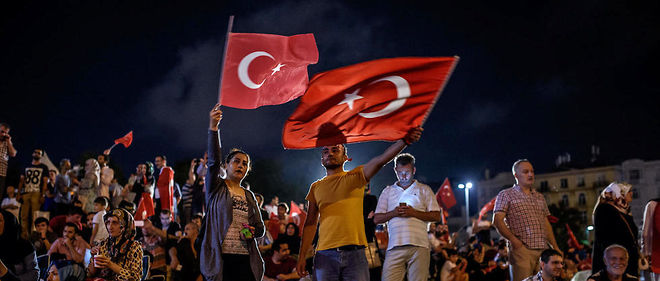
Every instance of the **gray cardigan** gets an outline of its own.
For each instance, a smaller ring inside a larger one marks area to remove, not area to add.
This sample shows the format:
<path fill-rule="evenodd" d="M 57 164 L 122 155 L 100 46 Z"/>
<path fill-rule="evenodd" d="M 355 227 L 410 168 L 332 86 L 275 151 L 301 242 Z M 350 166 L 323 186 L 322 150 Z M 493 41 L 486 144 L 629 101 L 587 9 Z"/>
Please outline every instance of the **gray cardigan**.
<path fill-rule="evenodd" d="M 233 218 L 231 199 L 225 181 L 220 177 L 222 160 L 218 131 L 208 131 L 208 171 L 205 184 L 206 190 L 206 203 L 207 211 L 201 231 L 202 238 L 201 243 L 200 267 L 205 280 L 222 281 L 223 275 L 222 244 Z M 264 262 L 262 258 L 255 239 L 263 236 L 265 232 L 265 227 L 253 193 L 248 190 L 244 189 L 249 208 L 248 213 L 248 223 L 255 228 L 254 238 L 247 240 L 248 249 L 250 258 L 250 264 L 255 280 L 262 280 L 264 271 Z"/>

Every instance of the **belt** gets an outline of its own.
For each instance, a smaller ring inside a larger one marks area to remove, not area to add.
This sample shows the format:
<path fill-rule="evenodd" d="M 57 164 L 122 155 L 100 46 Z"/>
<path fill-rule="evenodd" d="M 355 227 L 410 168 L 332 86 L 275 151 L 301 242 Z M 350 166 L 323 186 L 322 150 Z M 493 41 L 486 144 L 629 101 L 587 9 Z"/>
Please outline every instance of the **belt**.
<path fill-rule="evenodd" d="M 344 245 L 346 246 L 342 246 L 334 248 L 326 249 L 328 250 L 343 251 L 347 251 L 363 249 L 366 247 L 363 245 Z"/>

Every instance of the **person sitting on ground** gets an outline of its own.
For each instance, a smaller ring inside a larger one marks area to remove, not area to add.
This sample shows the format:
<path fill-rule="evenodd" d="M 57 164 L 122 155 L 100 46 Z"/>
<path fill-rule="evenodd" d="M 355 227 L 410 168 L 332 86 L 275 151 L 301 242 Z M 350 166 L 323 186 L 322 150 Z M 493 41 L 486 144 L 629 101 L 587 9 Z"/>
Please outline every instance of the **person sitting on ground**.
<path fill-rule="evenodd" d="M 33 244 L 37 254 L 39 256 L 46 254 L 51 247 L 52 243 L 58 238 L 56 234 L 48 230 L 48 218 L 40 217 L 35 220 L 34 224 L 36 231 L 31 233 L 30 240 Z"/>
<path fill-rule="evenodd" d="M 136 232 L 133 217 L 128 211 L 119 208 L 107 213 L 104 217 L 105 225 L 109 234 L 108 238 L 104 240 L 92 249 L 94 265 L 88 267 L 88 277 L 95 278 L 99 278 L 110 281 L 136 281 L 141 280 L 142 272 L 142 260 L 143 256 L 141 244 L 133 239 Z"/>
<path fill-rule="evenodd" d="M 198 252 L 194 245 L 196 239 L 199 233 L 199 226 L 191 221 L 184 227 L 184 236 L 175 247 L 171 248 L 169 252 L 171 259 L 170 267 L 174 274 L 174 280 L 178 281 L 189 280 L 193 280 L 202 281 L 203 279 L 200 270 L 200 261 Z"/>
<path fill-rule="evenodd" d="M 457 251 L 453 249 L 448 249 L 446 250 L 448 257 L 441 269 L 441 281 L 468 281 L 468 276 L 465 272 L 465 267 L 467 263 L 462 259 L 459 260 L 459 257 Z"/>
<path fill-rule="evenodd" d="M 31 243 L 20 237 L 21 228 L 16 217 L 6 210 L 0 210 L 0 280 L 4 281 L 37 280 L 39 272 L 36 253 Z"/>
<path fill-rule="evenodd" d="M 80 207 L 72 207 L 66 215 L 61 215 L 53 217 L 49 222 L 49 226 L 55 234 L 61 237 L 66 223 L 73 223 L 80 232 L 83 226 L 81 220 L 86 215 Z"/>
<path fill-rule="evenodd" d="M 151 276 L 158 275 L 166 275 L 167 270 L 166 253 L 166 242 L 165 238 L 161 237 L 156 233 L 157 229 L 147 222 L 149 221 L 145 219 L 145 224 L 142 228 L 142 236 L 140 240 L 142 244 L 144 253 L 152 257 L 149 275 Z"/>
<path fill-rule="evenodd" d="M 297 279 L 301 277 L 296 272 L 296 260 L 290 257 L 289 252 L 289 246 L 284 240 L 278 239 L 272 245 L 273 255 L 264 257 L 265 263 L 265 272 L 263 280 L 269 281 Z"/>
<path fill-rule="evenodd" d="M 589 281 L 637 281 L 638 277 L 625 273 L 628 265 L 629 257 L 628 252 L 625 247 L 617 244 L 614 244 L 607 247 L 604 251 L 603 258 L 606 268 L 596 272 L 586 279 Z"/>
<path fill-rule="evenodd" d="M 546 249 L 541 253 L 540 260 L 540 264 L 541 270 L 536 274 L 526 278 L 522 281 L 558 281 L 565 280 L 561 278 L 563 265 L 563 258 L 561 254 L 557 251 L 553 249 Z"/>
<path fill-rule="evenodd" d="M 280 241 L 289 245 L 290 253 L 294 259 L 298 259 L 297 258 L 299 254 L 301 239 L 299 235 L 299 228 L 295 223 L 291 222 L 286 225 L 286 232 L 280 235 L 276 240 L 280 240 Z"/>
<path fill-rule="evenodd" d="M 63 259 L 71 261 L 75 263 L 82 263 L 84 258 L 86 249 L 90 248 L 89 244 L 82 239 L 77 233 L 77 226 L 73 223 L 66 223 L 63 232 L 63 236 L 54 242 L 48 252 L 52 259 Z M 61 258 L 57 258 L 58 255 Z"/>

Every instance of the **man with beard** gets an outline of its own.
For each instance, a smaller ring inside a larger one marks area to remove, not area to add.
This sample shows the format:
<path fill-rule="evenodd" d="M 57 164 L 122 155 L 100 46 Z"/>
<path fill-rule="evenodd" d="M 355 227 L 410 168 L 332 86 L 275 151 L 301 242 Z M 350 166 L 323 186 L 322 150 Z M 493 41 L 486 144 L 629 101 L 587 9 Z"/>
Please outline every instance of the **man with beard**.
<path fill-rule="evenodd" d="M 416 171 L 414 156 L 408 153 L 402 153 L 395 158 L 394 170 L 398 180 L 396 183 L 385 188 L 379 198 L 374 219 L 375 224 L 387 223 L 389 236 L 387 253 L 383 267 L 382 280 L 403 280 L 408 268 L 408 280 L 426 281 L 428 279 L 430 259 L 430 251 L 427 230 L 427 223 L 441 220 L 440 208 L 432 190 L 429 186 L 414 180 L 414 175 Z"/>
<path fill-rule="evenodd" d="M 43 149 L 35 149 L 32 154 L 33 161 L 25 168 L 24 174 L 20 178 L 19 189 L 21 193 L 22 204 L 21 219 L 22 232 L 25 237 L 29 237 L 31 229 L 34 212 L 40 210 L 42 196 L 45 192 L 48 180 L 49 170 L 45 164 L 41 163 L 41 159 L 43 156 Z"/>
<path fill-rule="evenodd" d="M 493 224 L 501 235 L 509 241 L 510 272 L 511 281 L 519 281 L 535 273 L 541 253 L 546 248 L 548 243 L 556 250 L 560 252 L 553 233 L 552 228 L 547 218 L 550 214 L 544 196 L 533 188 L 534 180 L 534 170 L 530 161 L 525 159 L 515 161 L 512 167 L 512 172 L 516 180 L 516 184 L 510 188 L 500 191 L 497 196 L 494 208 Z"/>
<path fill-rule="evenodd" d="M 617 244 L 613 244 L 604 250 L 604 260 L 606 268 L 595 273 L 586 279 L 589 281 L 636 281 L 639 279 L 632 275 L 625 273 L 628 263 L 629 255 L 625 247 Z"/>
<path fill-rule="evenodd" d="M 347 151 L 344 144 L 323 146 L 321 156 L 322 163 L 326 171 L 326 176 L 312 184 L 306 198 L 309 204 L 308 212 L 304 227 L 300 253 L 306 253 L 311 245 L 316 232 L 317 222 L 319 223 L 319 236 L 314 263 L 314 276 L 316 280 L 335 280 L 339 279 L 361 281 L 369 280 L 369 271 L 364 249 L 367 244 L 362 213 L 363 209 L 363 196 L 365 187 L 369 181 L 384 165 L 390 161 L 407 146 L 419 140 L 422 132 L 422 127 L 415 127 L 410 130 L 404 138 L 394 143 L 381 154 L 370 160 L 367 164 L 359 166 L 349 171 L 345 171 L 343 167 L 348 158 Z M 307 275 L 305 258 L 300 258 L 297 264 L 297 272 L 302 276 Z"/>
<path fill-rule="evenodd" d="M 563 269 L 563 260 L 562 256 L 558 251 L 551 249 L 545 249 L 541 254 L 539 263 L 540 261 L 541 270 L 536 274 L 523 280 L 526 281 L 559 281 L 563 280 L 561 276 Z"/>

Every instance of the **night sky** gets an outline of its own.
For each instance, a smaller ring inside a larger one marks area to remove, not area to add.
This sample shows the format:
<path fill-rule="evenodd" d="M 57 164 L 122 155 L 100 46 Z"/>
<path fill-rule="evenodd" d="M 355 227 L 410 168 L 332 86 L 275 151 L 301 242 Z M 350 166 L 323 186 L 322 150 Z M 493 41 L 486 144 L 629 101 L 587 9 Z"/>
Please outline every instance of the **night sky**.
<path fill-rule="evenodd" d="M 487 167 L 492 174 L 507 170 L 517 158 L 530 158 L 538 172 L 550 171 L 558 154 L 570 153 L 574 162 L 587 161 L 591 144 L 600 146 L 602 160 L 613 163 L 630 158 L 660 159 L 660 126 L 658 73 L 660 10 L 658 1 L 582 1 L 550 4 L 543 1 L 446 1 L 343 1 L 244 1 L 196 4 L 161 1 L 58 1 L 20 2 L 3 7 L 0 20 L 1 53 L 0 121 L 11 124 L 11 135 L 19 153 L 13 164 L 27 164 L 32 148 L 44 148 L 55 163 L 64 157 L 77 160 L 83 152 L 99 153 L 128 131 L 134 130 L 134 144 L 127 149 L 120 147 L 113 149 L 112 160 L 127 175 L 139 161 L 152 160 L 156 154 L 167 154 L 170 166 L 200 156 L 205 148 L 209 109 L 216 102 L 223 44 L 229 15 L 235 15 L 234 31 L 288 35 L 313 32 L 319 51 L 319 64 L 309 66 L 310 75 L 347 65 L 380 58 L 407 56 L 461 56 L 460 62 L 428 120 L 421 141 L 406 150 L 417 156 L 418 179 L 439 184 L 446 176 L 458 181 L 479 180 Z M 221 129 L 224 147 L 241 147 L 252 155 L 255 168 L 252 175 L 263 178 L 254 189 L 267 195 L 280 193 L 301 202 L 311 182 L 324 175 L 318 150 L 284 151 L 281 142 L 282 125 L 298 104 L 297 99 L 287 104 L 251 110 L 225 109 Z M 350 167 L 364 163 L 390 145 L 384 141 L 349 145 Z M 371 181 L 375 194 L 396 180 L 389 164 Z M 263 179 L 273 177 L 273 186 L 263 186 Z"/>

